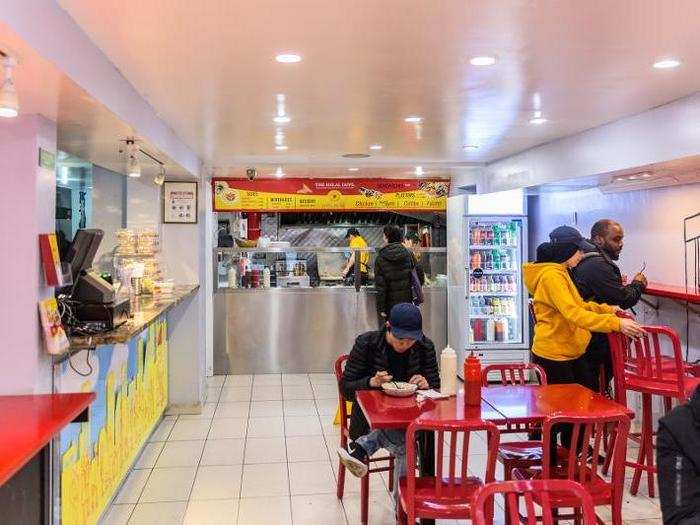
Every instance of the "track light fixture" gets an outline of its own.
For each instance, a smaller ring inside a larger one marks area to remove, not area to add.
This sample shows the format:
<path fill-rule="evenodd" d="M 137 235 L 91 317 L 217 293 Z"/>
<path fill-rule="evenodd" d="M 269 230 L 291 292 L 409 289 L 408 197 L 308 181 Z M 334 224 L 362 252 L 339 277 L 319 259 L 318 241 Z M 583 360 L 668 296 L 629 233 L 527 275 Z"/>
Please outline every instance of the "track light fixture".
<path fill-rule="evenodd" d="M 17 64 L 15 59 L 0 52 L 0 59 L 1 57 L 4 70 L 4 78 L 2 86 L 0 89 L 0 117 L 7 118 L 12 118 L 17 117 L 19 110 L 19 103 L 17 94 L 12 77 L 12 70 Z"/>

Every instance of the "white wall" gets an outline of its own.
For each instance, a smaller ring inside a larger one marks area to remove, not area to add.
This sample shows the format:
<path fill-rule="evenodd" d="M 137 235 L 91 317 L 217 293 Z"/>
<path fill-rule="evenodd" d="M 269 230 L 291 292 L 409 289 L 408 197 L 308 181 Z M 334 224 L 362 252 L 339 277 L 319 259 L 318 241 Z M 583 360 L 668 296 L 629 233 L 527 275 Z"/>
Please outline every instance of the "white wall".
<path fill-rule="evenodd" d="M 0 259 L 0 271 L 3 287 L 0 297 L 0 332 L 2 336 L 2 349 L 0 353 L 0 394 L 46 393 L 51 391 L 51 359 L 44 351 L 38 315 L 38 301 L 53 295 L 53 289 L 44 285 L 38 246 L 38 233 L 53 233 L 55 225 L 55 175 L 53 171 L 40 168 L 37 161 L 39 147 L 56 152 L 56 124 L 40 116 L 23 116 L 16 119 L 0 121 L 0 179 L 2 183 L 0 194 L 0 237 L 5 243 L 3 255 Z"/>
<path fill-rule="evenodd" d="M 646 262 L 646 274 L 649 280 L 667 284 L 684 285 L 684 265 L 683 218 L 700 212 L 700 184 L 604 195 L 597 189 L 549 193 L 530 198 L 529 206 L 531 255 L 539 243 L 547 240 L 549 231 L 558 225 L 567 224 L 575 226 L 587 237 L 595 220 L 609 218 L 619 221 L 625 230 L 625 244 L 619 263 L 622 273 L 631 276 Z M 668 300 L 661 300 L 658 312 L 652 308 L 640 304 L 636 310 L 644 323 L 671 325 L 685 340 L 686 324 L 685 311 L 682 305 Z M 691 359 L 700 359 L 700 316 L 691 313 L 690 320 Z M 572 221 L 575 212 L 578 218 L 577 225 Z M 647 298 L 656 304 L 657 298 Z"/>

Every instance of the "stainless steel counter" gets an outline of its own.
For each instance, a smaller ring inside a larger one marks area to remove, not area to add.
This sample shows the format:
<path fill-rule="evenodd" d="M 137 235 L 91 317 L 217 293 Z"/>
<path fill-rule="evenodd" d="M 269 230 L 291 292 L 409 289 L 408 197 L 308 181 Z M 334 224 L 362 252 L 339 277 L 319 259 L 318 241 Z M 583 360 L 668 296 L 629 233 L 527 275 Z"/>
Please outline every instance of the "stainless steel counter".
<path fill-rule="evenodd" d="M 358 292 L 352 287 L 318 287 L 320 288 L 218 289 L 214 294 L 214 374 L 285 373 L 330 372 L 337 356 L 350 351 L 356 336 L 365 331 L 377 329 L 376 292 L 371 288 L 363 288 Z M 425 303 L 421 306 L 424 322 L 424 332 L 434 342 L 438 353 L 447 343 L 447 294 L 445 288 L 424 287 Z"/>

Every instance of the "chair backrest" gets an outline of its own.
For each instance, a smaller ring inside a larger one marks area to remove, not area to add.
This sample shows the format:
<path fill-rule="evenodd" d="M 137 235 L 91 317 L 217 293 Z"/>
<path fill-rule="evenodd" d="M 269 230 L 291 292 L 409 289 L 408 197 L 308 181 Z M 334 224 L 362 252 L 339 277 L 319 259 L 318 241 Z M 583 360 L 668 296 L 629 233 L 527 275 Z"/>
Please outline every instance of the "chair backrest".
<path fill-rule="evenodd" d="M 496 461 L 500 435 L 498 428 L 492 422 L 466 419 L 449 421 L 423 421 L 417 420 L 410 424 L 406 433 L 407 480 L 406 509 L 410 524 L 414 514 L 414 507 L 416 476 L 416 431 L 436 431 L 436 458 L 438 458 L 433 491 L 436 498 L 445 500 L 450 499 L 457 501 L 470 501 L 472 496 L 469 485 L 460 481 L 469 477 L 468 468 L 470 436 L 472 432 L 486 431 L 488 448 L 486 467 L 482 479 L 486 483 L 494 481 Z M 446 445 L 449 450 L 449 456 L 444 455 Z M 449 435 L 449 440 L 444 439 Z M 444 457 L 445 461 L 440 460 Z"/>
<path fill-rule="evenodd" d="M 527 371 L 533 370 L 540 385 L 547 385 L 547 379 L 545 370 L 537 364 L 529 363 L 501 363 L 499 364 L 492 364 L 485 367 L 482 371 L 482 386 L 488 386 L 488 378 L 490 373 L 498 373 L 500 376 L 500 381 L 502 386 L 519 385 L 523 385 L 527 383 L 528 377 Z"/>
<path fill-rule="evenodd" d="M 575 417 L 555 416 L 546 418 L 543 425 L 543 446 L 542 479 L 560 478 L 575 481 L 585 485 L 593 480 L 604 466 L 600 459 L 602 454 L 612 454 L 612 485 L 623 488 L 627 445 L 630 423 L 630 417 L 624 414 L 614 416 L 599 416 L 595 415 Z M 552 434 L 552 426 L 566 424 L 571 425 L 571 444 L 562 467 L 552 467 L 557 462 L 552 460 L 551 455 L 557 451 L 552 442 L 557 437 Z M 605 450 L 605 435 L 611 435 L 613 440 Z M 552 468 L 557 468 L 556 476 L 552 476 Z"/>
<path fill-rule="evenodd" d="M 597 521 L 592 498 L 582 485 L 570 480 L 528 480 L 526 481 L 510 481 L 491 483 L 484 486 L 474 495 L 472 506 L 472 518 L 474 525 L 492 525 L 488 517 L 488 507 L 493 505 L 492 497 L 497 494 L 503 495 L 509 518 L 505 525 L 519 525 L 523 522 L 527 525 L 535 525 L 539 522 L 534 501 L 537 500 L 537 507 L 541 508 L 541 525 L 553 525 L 553 515 L 550 494 L 555 491 L 559 497 L 563 494 L 578 499 L 581 504 L 576 508 L 580 509 L 584 525 L 596 525 Z M 524 502 L 524 521 L 521 521 L 520 508 L 518 502 L 521 497 Z"/>
<path fill-rule="evenodd" d="M 672 328 L 661 326 L 643 326 L 645 333 L 641 338 L 634 340 L 628 338 L 620 333 L 609 334 L 608 338 L 612 355 L 616 392 L 619 386 L 620 393 L 616 393 L 616 401 L 623 403 L 628 389 L 630 380 L 652 381 L 657 385 L 663 388 L 675 391 L 674 397 L 685 401 L 684 382 L 685 369 L 679 335 Z"/>
<path fill-rule="evenodd" d="M 347 410 L 346 399 L 343 392 L 342 385 L 342 380 L 343 374 L 348 358 L 348 354 L 341 354 L 336 360 L 334 364 L 334 371 L 337 383 L 339 400 L 340 420 L 340 424 L 341 430 L 346 430 L 348 427 L 348 423 L 350 416 Z"/>

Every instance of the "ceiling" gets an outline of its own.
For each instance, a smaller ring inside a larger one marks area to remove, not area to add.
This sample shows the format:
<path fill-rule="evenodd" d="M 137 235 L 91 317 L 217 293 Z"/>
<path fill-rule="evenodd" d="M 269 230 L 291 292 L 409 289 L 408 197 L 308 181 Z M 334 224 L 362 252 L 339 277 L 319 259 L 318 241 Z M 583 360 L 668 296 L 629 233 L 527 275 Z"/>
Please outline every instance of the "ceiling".
<path fill-rule="evenodd" d="M 13 77 L 19 97 L 21 114 L 39 114 L 57 123 L 57 143 L 58 149 L 116 172 L 125 173 L 126 156 L 119 151 L 125 137 L 133 137 L 144 151 L 148 152 L 163 162 L 168 178 L 190 178 L 186 171 L 82 89 L 52 64 L 37 53 L 4 24 L 0 23 L 0 49 L 19 59 L 19 66 L 13 70 Z M 141 155 L 142 179 L 152 178 L 161 172 L 157 164 Z"/>
<path fill-rule="evenodd" d="M 450 167 L 487 162 L 675 100 L 700 89 L 700 3 L 696 0 L 586 0 L 437 0 L 355 0 L 348 2 L 321 0 L 205 0 L 198 2 L 163 0 L 58 0 L 67 11 L 188 146 L 192 147 L 208 166 L 226 168 L 260 164 L 347 167 L 356 163 L 364 168 L 434 164 L 448 171 Z M 291 122 L 280 127 L 289 150 L 275 151 L 277 95 L 282 93 Z M 670 70 L 653 70 L 651 63 L 668 55 L 682 59 L 681 67 Z M 470 66 L 469 58 L 476 55 L 497 55 L 497 65 L 486 67 Z M 298 52 L 304 60 L 297 64 L 278 64 L 273 58 L 280 52 Z M 347 152 L 373 153 L 360 163 L 339 157 Z M 538 126 L 528 122 L 537 108 L 549 122 Z M 420 126 L 403 122 L 410 114 L 424 117 Z M 380 152 L 367 151 L 373 142 L 384 145 Z M 468 143 L 479 149 L 463 150 Z"/>

